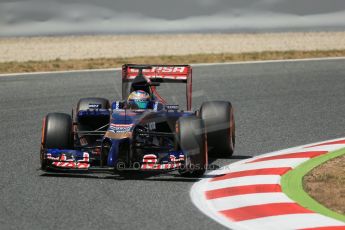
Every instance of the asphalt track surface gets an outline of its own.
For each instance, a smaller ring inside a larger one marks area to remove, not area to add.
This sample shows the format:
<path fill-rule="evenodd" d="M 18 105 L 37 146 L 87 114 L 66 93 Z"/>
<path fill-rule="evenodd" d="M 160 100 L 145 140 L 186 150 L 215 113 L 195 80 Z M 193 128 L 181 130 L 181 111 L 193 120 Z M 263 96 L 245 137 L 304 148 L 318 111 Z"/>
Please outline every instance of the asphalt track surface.
<path fill-rule="evenodd" d="M 0 77 L 0 157 L 0 229 L 190 229 L 224 229 L 221 225 L 203 215 L 190 201 L 189 190 L 196 180 L 183 178 L 173 175 L 154 176 L 145 178 L 137 177 L 124 180 L 114 175 L 96 174 L 89 176 L 51 176 L 39 171 L 39 151 L 41 120 L 46 113 L 55 111 L 69 113 L 80 97 L 95 96 L 118 99 L 120 95 L 120 72 L 97 72 Z M 193 75 L 194 107 L 199 107 L 203 100 L 230 100 L 235 108 L 237 135 L 236 151 L 233 159 L 211 159 L 214 166 L 221 166 L 248 157 L 272 151 L 304 144 L 345 136 L 345 60 L 325 60 L 321 61 L 288 62 L 209 66 L 194 67 Z M 183 100 L 183 94 L 179 93 L 171 100 Z M 167 87 L 167 93 L 172 95 L 176 92 Z"/>

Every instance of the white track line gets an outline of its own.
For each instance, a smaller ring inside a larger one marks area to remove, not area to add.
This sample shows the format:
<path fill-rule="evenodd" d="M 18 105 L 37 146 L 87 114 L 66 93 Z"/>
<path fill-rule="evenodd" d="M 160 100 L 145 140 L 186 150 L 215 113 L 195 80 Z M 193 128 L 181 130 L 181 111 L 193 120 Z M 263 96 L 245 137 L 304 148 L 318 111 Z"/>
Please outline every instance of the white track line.
<path fill-rule="evenodd" d="M 345 57 L 327 57 L 323 58 L 318 58 L 286 59 L 274 60 L 252 61 L 228 62 L 220 63 L 202 63 L 192 64 L 190 65 L 194 67 L 203 66 L 210 66 L 229 65 L 233 65 L 254 64 L 274 63 L 289 62 L 301 62 L 318 61 L 345 60 Z M 88 69 L 80 70 L 58 71 L 40 72 L 20 73 L 0 74 L 0 77 L 11 76 L 17 76 L 36 75 L 40 75 L 61 74 L 75 73 L 96 72 L 100 72 L 117 71 L 122 69 L 120 68 L 110 68 L 108 69 Z"/>

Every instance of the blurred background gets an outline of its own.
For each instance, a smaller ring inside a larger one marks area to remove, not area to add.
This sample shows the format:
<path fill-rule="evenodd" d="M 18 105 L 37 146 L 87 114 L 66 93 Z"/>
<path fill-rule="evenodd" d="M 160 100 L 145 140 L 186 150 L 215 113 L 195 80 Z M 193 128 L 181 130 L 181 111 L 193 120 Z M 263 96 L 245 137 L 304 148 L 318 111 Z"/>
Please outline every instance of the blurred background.
<path fill-rule="evenodd" d="M 336 31 L 345 29 L 345 0 L 339 0 L 203 0 L 96 0 L 0 0 L 0 36 L 68 35 L 101 34 L 163 33 L 182 33 L 227 32 L 265 32 L 300 31 Z"/>

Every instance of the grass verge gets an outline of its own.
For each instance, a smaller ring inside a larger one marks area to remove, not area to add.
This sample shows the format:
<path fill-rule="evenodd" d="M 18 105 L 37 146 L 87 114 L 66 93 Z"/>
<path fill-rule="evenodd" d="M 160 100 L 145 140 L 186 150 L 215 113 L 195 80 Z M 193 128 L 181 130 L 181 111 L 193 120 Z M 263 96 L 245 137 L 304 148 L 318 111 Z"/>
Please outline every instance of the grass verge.
<path fill-rule="evenodd" d="M 148 63 L 162 64 L 211 63 L 221 62 L 244 61 L 267 60 L 294 59 L 301 58 L 333 57 L 345 57 L 345 50 L 339 50 L 321 51 L 317 50 L 315 51 L 275 51 L 277 52 L 270 51 L 264 52 L 242 53 L 238 54 L 234 53 L 212 54 L 197 54 L 177 56 L 148 56 L 124 58 L 106 58 L 92 59 L 70 60 L 64 60 L 58 59 L 46 61 L 7 62 L 0 63 L 0 73 L 16 73 L 27 72 L 50 71 L 75 70 L 88 69 L 98 69 L 119 67 L 123 64 L 128 63 Z"/>
<path fill-rule="evenodd" d="M 302 206 L 308 209 L 324 215 L 341 221 L 345 222 L 345 216 L 331 210 L 327 208 L 315 200 L 304 190 L 303 181 L 303 177 L 311 170 L 327 161 L 345 154 L 345 148 L 338 150 L 325 155 L 320 156 L 307 161 L 296 168 L 290 171 L 282 177 L 281 182 L 283 192 L 290 198 L 298 203 Z"/>
<path fill-rule="evenodd" d="M 345 155 L 332 159 L 315 168 L 306 174 L 303 179 L 304 190 L 313 198 L 325 206 L 334 211 L 340 214 L 345 215 L 345 175 L 344 171 L 345 165 Z"/>

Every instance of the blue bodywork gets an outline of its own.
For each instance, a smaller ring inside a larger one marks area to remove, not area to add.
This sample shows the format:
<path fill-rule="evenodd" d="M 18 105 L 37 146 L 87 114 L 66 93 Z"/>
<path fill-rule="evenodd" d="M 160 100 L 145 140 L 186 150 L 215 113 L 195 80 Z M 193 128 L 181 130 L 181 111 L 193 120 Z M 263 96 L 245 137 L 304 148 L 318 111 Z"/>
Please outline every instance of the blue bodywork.
<path fill-rule="evenodd" d="M 110 167 L 115 167 L 118 162 L 120 145 L 125 144 L 131 145 L 133 140 L 132 137 L 133 132 L 136 126 L 141 124 L 146 121 L 148 118 L 151 125 L 157 121 L 176 120 L 180 117 L 190 116 L 194 116 L 194 112 L 187 111 L 169 110 L 165 108 L 176 108 L 173 106 L 160 106 L 160 111 L 156 105 L 152 101 L 152 109 L 142 110 L 123 109 L 118 106 L 119 102 L 113 102 L 110 110 L 104 109 L 94 109 L 82 110 L 77 113 L 77 119 L 87 117 L 96 119 L 101 117 L 105 118 L 109 117 L 109 125 L 103 137 L 100 151 L 103 151 L 103 142 L 111 143 L 105 166 Z M 59 149 L 47 149 L 46 154 L 53 163 L 54 160 L 61 162 L 61 156 L 64 155 L 64 160 L 74 161 L 76 162 L 84 160 L 84 153 L 87 152 L 90 157 L 90 168 L 97 165 L 93 164 L 93 160 L 97 158 L 93 155 L 93 151 L 88 148 L 82 148 L 77 150 Z M 181 151 L 176 151 L 172 143 L 167 142 L 164 147 L 168 149 L 164 151 L 160 150 L 154 151 L 150 151 L 146 154 L 154 154 L 159 160 L 157 164 L 170 164 L 172 157 L 176 159 L 180 159 L 186 155 Z M 70 170 L 77 166 L 69 167 Z"/>
<path fill-rule="evenodd" d="M 178 119 L 179 117 L 190 116 L 195 114 L 191 112 L 175 111 L 177 110 L 169 111 L 163 109 L 159 111 L 149 110 L 134 110 L 114 109 L 112 111 L 110 125 L 107 132 L 118 133 L 131 133 L 137 124 L 139 123 L 148 116 L 154 116 L 154 120 Z M 111 148 L 108 155 L 107 166 L 115 166 L 117 162 L 118 158 L 119 148 L 120 144 L 127 142 L 131 145 L 132 138 L 128 137 L 124 138 L 114 138 L 104 137 L 104 140 L 108 140 L 111 141 Z M 183 151 L 169 151 L 165 152 L 166 156 L 161 159 L 161 163 L 169 163 L 169 155 L 174 155 L 177 159 L 181 154 L 184 155 Z M 160 151 L 159 154 L 156 152 L 150 152 L 150 154 L 163 155 L 165 154 Z M 120 127 L 123 125 L 128 125 L 128 127 Z M 112 103 L 116 105 L 116 102 Z"/>

